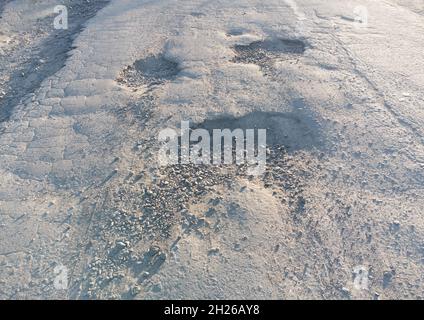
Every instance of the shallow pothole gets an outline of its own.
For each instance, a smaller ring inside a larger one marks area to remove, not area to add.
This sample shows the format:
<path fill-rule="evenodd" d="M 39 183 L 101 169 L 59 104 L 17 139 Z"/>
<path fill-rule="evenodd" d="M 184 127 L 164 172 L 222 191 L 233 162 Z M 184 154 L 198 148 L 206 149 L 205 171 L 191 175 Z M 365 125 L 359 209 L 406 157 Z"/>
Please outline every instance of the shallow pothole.
<path fill-rule="evenodd" d="M 262 41 L 257 41 L 247 45 L 235 45 L 234 50 L 236 55 L 231 62 L 247 64 L 255 64 L 261 67 L 265 74 L 269 73 L 269 70 L 273 68 L 274 62 L 276 60 L 289 60 L 302 55 L 305 51 L 307 46 L 303 41 L 295 39 L 282 39 L 279 38 L 275 39 L 269 39 Z"/>
<path fill-rule="evenodd" d="M 180 70 L 177 63 L 169 60 L 162 54 L 160 55 L 155 55 L 149 56 L 144 59 L 138 60 L 132 65 L 123 70 L 121 76 L 117 79 L 118 83 L 131 87 L 147 86 L 161 84 L 167 81 L 172 80 L 176 77 Z"/>
<path fill-rule="evenodd" d="M 268 54 L 272 53 L 281 54 L 302 54 L 305 52 L 306 46 L 304 42 L 300 40 L 292 39 L 266 39 L 268 40 L 254 42 L 248 45 L 239 45 L 235 46 L 235 50 L 240 54 L 251 55 L 258 51 L 267 52 Z"/>
<path fill-rule="evenodd" d="M 231 129 L 229 130 L 241 129 L 244 131 L 248 129 L 267 129 L 267 145 L 270 146 L 282 145 L 290 152 L 298 150 L 306 150 L 314 148 L 320 148 L 325 146 L 325 141 L 321 130 L 317 122 L 310 116 L 303 114 L 299 111 L 287 112 L 265 112 L 257 111 L 238 118 L 231 116 L 219 117 L 215 119 L 208 119 L 201 123 L 196 125 L 196 128 L 202 128 L 207 130 L 212 133 L 213 129 Z"/>

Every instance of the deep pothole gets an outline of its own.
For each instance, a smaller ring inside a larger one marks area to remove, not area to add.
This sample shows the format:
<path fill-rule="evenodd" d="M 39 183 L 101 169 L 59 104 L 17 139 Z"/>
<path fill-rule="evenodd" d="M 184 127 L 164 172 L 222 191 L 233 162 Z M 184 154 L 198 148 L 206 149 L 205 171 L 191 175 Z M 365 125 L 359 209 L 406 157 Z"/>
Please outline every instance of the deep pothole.
<path fill-rule="evenodd" d="M 166 81 L 170 81 L 176 78 L 180 70 L 177 63 L 170 60 L 162 54 L 157 55 L 152 55 L 142 59 L 138 60 L 132 65 L 125 68 L 117 80 L 121 84 L 125 85 L 132 88 L 143 86 L 148 86 L 161 84 Z"/>

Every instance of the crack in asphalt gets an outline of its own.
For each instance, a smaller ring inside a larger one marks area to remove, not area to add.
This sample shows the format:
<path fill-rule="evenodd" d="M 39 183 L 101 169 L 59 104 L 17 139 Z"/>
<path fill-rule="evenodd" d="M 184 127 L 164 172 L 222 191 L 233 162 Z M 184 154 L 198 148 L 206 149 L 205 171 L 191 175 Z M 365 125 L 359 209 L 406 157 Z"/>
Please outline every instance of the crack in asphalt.
<path fill-rule="evenodd" d="M 11 74 L 10 79 L 6 84 L 6 88 L 10 88 L 0 101 L 0 123 L 7 121 L 10 117 L 14 108 L 29 94 L 34 93 L 40 86 L 43 81 L 55 74 L 64 67 L 69 54 L 73 49 L 73 40 L 84 30 L 85 24 L 88 20 L 95 16 L 97 12 L 106 6 L 111 0 L 100 0 L 89 2 L 79 0 L 78 3 L 73 2 L 69 12 L 69 21 L 71 22 L 68 30 L 55 30 L 38 46 L 32 48 L 33 54 L 27 58 L 22 67 Z M 50 16 L 41 22 L 43 30 L 54 20 Z M 0 15 L 2 8 L 0 6 Z"/>

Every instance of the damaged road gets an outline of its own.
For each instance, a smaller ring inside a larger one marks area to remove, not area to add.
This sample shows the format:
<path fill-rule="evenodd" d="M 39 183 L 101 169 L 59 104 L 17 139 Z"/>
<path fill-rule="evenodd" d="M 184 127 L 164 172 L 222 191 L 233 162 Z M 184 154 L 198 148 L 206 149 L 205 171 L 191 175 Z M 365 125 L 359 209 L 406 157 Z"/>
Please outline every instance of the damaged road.
<path fill-rule="evenodd" d="M 2 1 L 0 8 L 0 299 L 416 299 L 423 298 L 424 250 L 423 190 L 424 186 L 423 111 L 424 60 L 423 53 L 424 9 L 420 0 L 356 1 L 267 1 L 245 0 L 212 2 L 203 0 L 169 1 L 120 0 L 62 1 L 69 11 L 69 30 L 54 30 L 53 25 L 55 0 L 44 0 L 30 5 L 22 0 Z M 268 129 L 267 168 L 262 176 L 247 175 L 244 165 L 159 165 L 159 133 L 166 128 L 177 130 L 181 121 L 189 121 L 202 129 Z"/>

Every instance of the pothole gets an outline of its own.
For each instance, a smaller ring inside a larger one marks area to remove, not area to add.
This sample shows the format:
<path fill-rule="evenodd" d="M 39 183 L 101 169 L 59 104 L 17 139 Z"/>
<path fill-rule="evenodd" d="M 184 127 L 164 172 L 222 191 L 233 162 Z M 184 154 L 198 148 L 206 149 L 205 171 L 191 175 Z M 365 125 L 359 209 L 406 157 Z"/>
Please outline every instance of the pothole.
<path fill-rule="evenodd" d="M 187 208 L 190 203 L 194 203 L 209 193 L 214 192 L 216 186 L 232 185 L 235 177 L 246 179 L 262 179 L 266 187 L 280 187 L 298 197 L 300 183 L 293 171 L 287 169 L 295 166 L 292 162 L 289 166 L 290 159 L 296 159 L 296 151 L 320 148 L 322 144 L 321 133 L 312 121 L 291 113 L 265 112 L 254 112 L 243 117 L 237 118 L 230 117 L 208 120 L 192 126 L 193 128 L 202 128 L 211 132 L 215 129 L 243 129 L 267 129 L 267 169 L 262 178 L 247 175 L 247 164 L 211 165 L 180 164 L 157 168 L 152 171 L 135 172 L 128 175 L 124 183 L 113 193 L 107 206 L 113 212 L 126 212 L 130 216 L 134 209 L 141 214 L 139 218 L 135 223 L 142 227 L 144 236 L 151 239 L 160 238 L 166 238 L 170 236 L 172 227 L 181 217 L 180 213 Z M 304 201 L 300 199 L 291 201 L 291 205 L 299 205 L 299 211 L 303 211 Z M 112 230 L 114 226 L 108 225 L 104 230 Z M 140 184 L 141 180 L 146 182 L 153 178 L 152 182 Z M 133 235 L 132 239 L 137 239 L 137 235 Z M 110 222 L 115 220 L 112 216 Z"/>
<path fill-rule="evenodd" d="M 155 85 L 159 85 L 176 78 L 180 70 L 177 63 L 166 58 L 162 53 L 158 55 L 151 55 L 144 59 L 138 60 L 132 65 L 125 68 L 117 79 L 118 83 L 136 91 L 140 88 L 147 88 L 143 95 L 133 102 L 117 110 L 116 114 L 121 121 L 124 121 L 132 125 L 136 124 L 144 127 L 150 118 L 155 103 L 152 91 Z"/>
<path fill-rule="evenodd" d="M 275 198 L 288 207 L 292 214 L 293 221 L 301 221 L 306 215 L 309 204 L 304 192 L 304 187 L 308 174 L 308 164 L 299 160 L 301 156 L 288 150 L 311 148 L 319 144 L 319 135 L 317 130 L 309 121 L 296 114 L 261 112 L 255 112 L 239 118 L 230 117 L 208 120 L 198 124 L 193 124 L 192 128 L 217 129 L 259 129 L 264 128 L 269 129 L 266 170 L 262 176 L 252 176 L 247 174 L 247 164 L 210 165 L 180 164 L 129 173 L 122 183 L 111 191 L 107 200 L 96 215 L 97 223 L 92 231 L 96 240 L 109 239 L 118 239 L 106 245 L 111 249 L 95 258 L 90 265 L 89 278 L 84 291 L 87 297 L 99 297 L 113 290 L 114 286 L 122 284 L 121 277 L 131 271 L 133 280 L 142 288 L 148 290 L 148 281 L 161 267 L 173 246 L 186 234 L 191 234 L 202 239 L 208 232 L 219 232 L 219 220 L 227 214 L 233 219 L 243 219 L 238 214 L 242 208 L 233 208 L 229 211 L 223 209 L 226 204 L 222 190 L 237 192 L 236 181 L 247 181 L 261 185 L 270 190 Z M 151 249 L 144 253 L 137 250 L 141 241 L 160 244 L 162 249 Z M 198 204 L 208 204 L 208 209 L 202 214 L 194 214 L 190 208 Z M 286 142 L 291 148 L 278 144 L 287 135 Z M 312 136 L 306 139 L 300 139 L 307 132 Z"/>
<path fill-rule="evenodd" d="M 143 86 L 148 86 L 160 84 L 175 79 L 180 70 L 177 63 L 169 60 L 162 54 L 158 55 L 152 55 L 144 59 L 138 60 L 132 65 L 125 68 L 120 76 L 117 80 L 119 83 L 133 88 Z"/>
<path fill-rule="evenodd" d="M 227 36 L 240 36 L 244 34 L 245 30 L 241 28 L 232 28 L 234 29 L 230 29 L 227 33 Z"/>
<path fill-rule="evenodd" d="M 305 52 L 307 46 L 303 41 L 295 39 L 269 39 L 262 41 L 257 41 L 247 45 L 236 45 L 234 48 L 236 55 L 231 62 L 247 64 L 255 64 L 261 67 L 261 68 L 265 73 L 272 68 L 275 60 L 287 60 L 295 58 L 301 55 Z"/>
<path fill-rule="evenodd" d="M 298 111 L 288 112 L 253 112 L 238 118 L 230 116 L 207 120 L 195 127 L 205 129 L 211 132 L 215 129 L 228 129 L 233 130 L 239 128 L 243 130 L 252 129 L 267 129 L 267 146 L 271 146 L 281 145 L 290 152 L 298 150 L 306 150 L 314 148 L 320 148 L 325 146 L 325 141 L 319 125 L 313 118 Z"/>
<path fill-rule="evenodd" d="M 114 286 L 122 284 L 122 277 L 130 271 L 134 280 L 142 287 L 148 289 L 148 280 L 160 270 L 169 252 L 185 234 L 192 234 L 201 239 L 210 232 L 219 232 L 221 218 L 228 214 L 231 219 L 243 219 L 243 215 L 240 216 L 241 207 L 232 207 L 225 211 L 225 201 L 221 189 L 236 192 L 235 185 L 237 179 L 252 181 L 272 190 L 275 197 L 291 209 L 293 221 L 301 221 L 305 214 L 305 208 L 308 204 L 303 191 L 305 174 L 298 166 L 298 157 L 289 154 L 283 146 L 276 145 L 269 148 L 267 154 L 267 169 L 262 177 L 247 176 L 246 165 L 196 165 L 192 164 L 168 166 L 148 172 L 144 171 L 137 174 L 130 174 L 120 186 L 113 191 L 101 210 L 96 215 L 97 223 L 92 231 L 96 241 L 107 241 L 104 239 L 118 239 L 107 243 L 107 251 L 93 259 L 89 266 L 88 279 L 82 294 L 88 298 L 99 298 L 113 290 Z M 152 248 L 147 252 L 139 252 L 137 248 L 142 240 L 160 244 L 163 249 Z M 199 203 L 207 203 L 210 207 L 201 214 L 195 214 L 189 209 Z M 153 182 L 146 183 L 148 176 L 154 176 Z"/>

